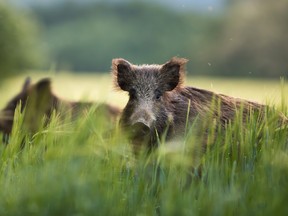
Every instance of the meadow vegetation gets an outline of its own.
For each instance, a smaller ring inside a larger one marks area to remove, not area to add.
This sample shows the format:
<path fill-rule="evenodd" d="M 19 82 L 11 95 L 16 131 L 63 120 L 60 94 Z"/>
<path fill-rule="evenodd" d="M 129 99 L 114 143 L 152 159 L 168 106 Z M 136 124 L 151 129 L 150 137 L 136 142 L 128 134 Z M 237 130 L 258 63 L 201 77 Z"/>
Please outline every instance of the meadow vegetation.
<path fill-rule="evenodd" d="M 265 94 L 261 86 L 268 86 L 270 93 L 273 85 L 282 97 L 278 98 L 274 109 L 269 111 L 262 122 L 257 121 L 252 115 L 247 124 L 243 125 L 240 112 L 234 124 L 227 125 L 226 131 L 221 131 L 205 154 L 190 154 L 190 150 L 199 148 L 201 137 L 194 137 L 193 128 L 187 128 L 186 135 L 181 148 L 171 149 L 165 147 L 165 143 L 161 143 L 158 150 L 148 155 L 143 151 L 136 159 L 128 142 L 116 125 L 112 125 L 101 115 L 93 115 L 93 108 L 82 117 L 72 122 L 68 119 L 62 119 L 55 113 L 47 127 L 41 127 L 36 134 L 26 135 L 22 126 L 23 116 L 20 112 L 20 107 L 17 108 L 13 131 L 8 146 L 0 145 L 0 215 L 143 215 L 281 215 L 287 215 L 288 181 L 288 125 L 280 126 L 276 120 L 280 111 L 287 115 L 287 86 L 267 81 L 244 82 L 234 81 L 234 89 L 239 86 L 239 96 L 251 87 L 250 95 L 243 94 L 242 97 L 255 97 L 262 102 L 269 101 L 271 106 L 274 99 L 259 96 Z M 76 77 L 66 74 L 55 78 L 54 90 L 64 97 L 72 93 L 68 83 L 77 80 L 81 91 L 82 78 L 88 84 L 82 86 L 82 93 L 86 99 L 91 97 L 85 95 L 86 88 L 94 88 L 107 98 L 108 102 L 118 103 L 116 97 L 121 105 L 125 104 L 125 95 L 119 99 L 120 92 L 108 93 L 111 89 L 108 76 L 88 76 Z M 225 94 L 225 84 L 229 83 L 226 89 L 230 89 L 232 80 L 219 79 L 208 82 L 209 78 L 188 79 L 189 84 L 209 85 Z M 1 88 L 1 104 L 5 104 L 5 98 L 21 85 L 24 77 L 9 79 Z M 202 179 L 191 173 L 192 163 L 202 163 Z M 3 88 L 14 83 L 13 87 L 5 92 Z M 102 100 L 93 91 L 92 97 Z M 208 137 L 214 140 L 212 132 Z M 25 146 L 20 148 L 24 138 Z"/>

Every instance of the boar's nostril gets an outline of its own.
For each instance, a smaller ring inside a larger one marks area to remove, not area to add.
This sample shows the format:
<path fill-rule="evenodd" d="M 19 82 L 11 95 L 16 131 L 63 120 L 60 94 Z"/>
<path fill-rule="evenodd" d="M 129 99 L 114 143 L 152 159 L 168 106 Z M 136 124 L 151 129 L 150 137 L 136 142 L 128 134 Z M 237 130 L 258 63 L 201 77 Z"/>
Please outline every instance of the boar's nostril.
<path fill-rule="evenodd" d="M 148 135 L 150 132 L 150 128 L 145 124 L 141 122 L 138 122 L 132 125 L 132 133 L 135 134 L 142 136 Z"/>

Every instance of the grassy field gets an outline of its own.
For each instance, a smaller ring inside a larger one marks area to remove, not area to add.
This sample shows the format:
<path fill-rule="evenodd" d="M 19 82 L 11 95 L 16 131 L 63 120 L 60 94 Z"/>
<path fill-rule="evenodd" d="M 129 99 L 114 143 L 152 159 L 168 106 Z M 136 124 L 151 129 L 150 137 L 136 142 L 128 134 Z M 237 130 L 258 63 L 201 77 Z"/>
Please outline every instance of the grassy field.
<path fill-rule="evenodd" d="M 60 120 L 56 115 L 47 127 L 40 129 L 33 137 L 25 136 L 21 124 L 24 118 L 17 109 L 16 119 L 9 145 L 0 147 L 0 215 L 195 215 L 288 215 L 288 127 L 280 127 L 275 120 L 276 113 L 272 112 L 260 123 L 252 117 L 246 126 L 237 120 L 218 136 L 213 145 L 205 154 L 190 154 L 189 149 L 198 149 L 200 141 L 192 136 L 188 131 L 184 140 L 185 148 L 171 151 L 163 145 L 159 150 L 148 156 L 143 153 L 136 159 L 127 140 L 117 128 L 111 131 L 108 121 L 90 113 L 74 122 Z M 214 78 L 192 78 L 186 83 L 234 96 L 277 105 L 277 110 L 287 114 L 286 98 L 288 97 L 287 85 L 280 85 L 280 81 L 254 80 L 238 80 Z M 61 97 L 74 100 L 83 99 L 109 102 L 123 107 L 127 99 L 127 94 L 112 91 L 111 79 L 109 76 L 58 74 L 51 76 L 53 80 L 53 91 Z M 24 76 L 7 80 L 0 88 L 0 103 L 2 108 L 7 100 L 20 90 Z M 197 177 L 197 173 L 191 176 L 191 163 L 202 163 L 202 178 Z M 32 75 L 33 80 L 38 80 L 43 75 Z M 25 148 L 20 148 L 24 136 Z"/>
<path fill-rule="evenodd" d="M 85 74 L 83 75 L 67 73 L 61 73 L 57 74 L 53 73 L 28 73 L 31 78 L 35 82 L 42 78 L 49 77 L 51 78 L 53 91 L 64 99 L 77 100 L 105 101 L 107 102 L 124 107 L 127 101 L 127 94 L 124 92 L 118 92 L 113 90 L 112 79 L 111 75 L 108 73 L 103 75 L 99 74 Z M 252 80 L 247 78 L 245 79 L 241 79 L 206 77 L 195 77 L 191 76 L 186 80 L 186 84 L 188 85 L 206 89 L 220 93 L 242 98 L 248 99 L 262 103 L 269 103 L 279 105 L 281 101 L 285 101 L 286 97 L 282 98 L 284 92 L 288 92 L 288 84 L 286 83 L 282 85 L 280 80 L 272 80 L 262 79 Z M 29 75 L 23 75 L 9 79 L 0 86 L 0 104 L 1 108 L 14 95 L 19 92 L 25 79 Z"/>

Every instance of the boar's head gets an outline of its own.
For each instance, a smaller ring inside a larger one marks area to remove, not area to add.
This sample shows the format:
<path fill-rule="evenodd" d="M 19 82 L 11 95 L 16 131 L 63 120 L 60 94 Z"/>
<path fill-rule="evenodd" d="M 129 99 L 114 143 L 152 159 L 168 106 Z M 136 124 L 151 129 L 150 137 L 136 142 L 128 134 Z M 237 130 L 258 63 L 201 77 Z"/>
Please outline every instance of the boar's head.
<path fill-rule="evenodd" d="M 112 73 L 114 77 L 114 81 L 116 88 L 129 92 L 129 100 L 123 111 L 120 121 L 121 126 L 129 131 L 131 140 L 134 145 L 139 145 L 145 143 L 147 143 L 150 148 L 157 144 L 157 137 L 161 137 L 166 130 L 169 131 L 169 126 L 173 121 L 173 117 L 172 112 L 170 112 L 172 106 L 169 102 L 169 93 L 178 89 L 181 88 L 183 82 L 185 69 L 186 59 L 173 57 L 170 61 L 162 65 L 134 65 L 123 59 L 112 59 Z"/>

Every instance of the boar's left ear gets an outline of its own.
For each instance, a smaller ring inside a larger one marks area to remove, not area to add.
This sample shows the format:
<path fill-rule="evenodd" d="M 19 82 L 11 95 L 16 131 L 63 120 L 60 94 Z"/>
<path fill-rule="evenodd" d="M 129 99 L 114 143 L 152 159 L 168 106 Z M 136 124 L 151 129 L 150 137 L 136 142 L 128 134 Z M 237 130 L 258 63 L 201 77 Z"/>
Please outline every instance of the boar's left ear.
<path fill-rule="evenodd" d="M 45 78 L 40 80 L 31 88 L 30 92 L 27 106 L 31 106 L 28 108 L 33 112 L 37 111 L 37 109 L 42 111 L 41 107 L 47 107 L 51 101 L 53 94 L 51 90 L 51 81 L 49 78 Z M 27 111 L 29 109 L 26 109 L 26 113 Z"/>
<path fill-rule="evenodd" d="M 170 91 L 182 85 L 184 80 L 185 72 L 185 66 L 188 61 L 187 59 L 174 57 L 175 58 L 173 58 L 162 66 L 160 73 L 160 84 L 162 87 L 164 92 L 165 91 Z"/>
<path fill-rule="evenodd" d="M 113 59 L 112 62 L 112 72 L 114 79 L 114 84 L 116 88 L 120 88 L 125 91 L 129 91 L 133 78 L 133 74 L 131 73 L 132 69 L 132 65 L 127 60 L 123 59 L 119 58 L 121 59 Z"/>
<path fill-rule="evenodd" d="M 35 84 L 36 86 L 37 91 L 50 91 L 51 89 L 51 80 L 49 78 L 45 78 L 43 79 L 42 79 Z"/>
<path fill-rule="evenodd" d="M 51 86 L 51 80 L 49 78 L 45 78 L 40 80 L 35 84 L 35 87 L 31 90 L 34 92 L 31 92 L 35 98 L 36 95 L 38 101 L 40 98 L 44 98 L 44 100 L 51 96 L 52 95 Z"/>

